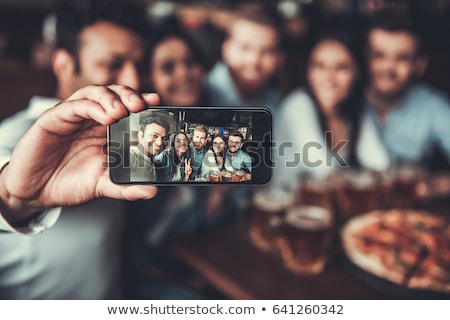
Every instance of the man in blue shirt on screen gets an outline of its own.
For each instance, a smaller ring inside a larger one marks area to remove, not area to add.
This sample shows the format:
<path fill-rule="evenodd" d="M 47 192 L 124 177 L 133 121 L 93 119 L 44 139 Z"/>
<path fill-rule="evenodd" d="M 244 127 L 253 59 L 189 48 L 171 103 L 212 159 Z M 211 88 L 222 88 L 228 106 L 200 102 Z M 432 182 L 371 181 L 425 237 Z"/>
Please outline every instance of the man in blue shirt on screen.
<path fill-rule="evenodd" d="M 235 170 L 241 170 L 245 172 L 245 180 L 251 180 L 252 160 L 248 153 L 247 153 L 241 149 L 243 142 L 243 136 L 240 132 L 236 131 L 230 134 L 227 141 L 227 153 L 226 157 L 234 171 Z"/>
<path fill-rule="evenodd" d="M 198 126 L 194 128 L 192 140 L 189 146 L 190 148 L 191 162 L 192 172 L 190 176 L 192 181 L 195 178 L 200 175 L 202 161 L 206 151 L 205 147 L 206 143 L 207 133 L 206 129 L 202 126 Z"/>

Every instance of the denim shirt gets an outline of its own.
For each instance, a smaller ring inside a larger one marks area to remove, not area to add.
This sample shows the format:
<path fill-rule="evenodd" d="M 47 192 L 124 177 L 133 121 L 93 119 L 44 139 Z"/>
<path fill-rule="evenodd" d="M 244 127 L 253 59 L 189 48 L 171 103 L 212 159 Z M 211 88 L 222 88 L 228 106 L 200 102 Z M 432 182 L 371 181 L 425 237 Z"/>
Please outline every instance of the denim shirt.
<path fill-rule="evenodd" d="M 184 159 L 181 163 L 176 169 L 180 170 L 179 175 L 182 178 L 179 180 L 175 180 L 173 179 L 176 175 L 174 171 L 176 165 L 174 161 L 173 155 L 170 151 L 170 149 L 164 149 L 161 153 L 154 157 L 154 161 L 156 168 L 157 177 L 157 181 L 161 182 L 178 181 L 184 181 L 185 175 L 185 166 Z"/>
<path fill-rule="evenodd" d="M 421 84 L 414 84 L 408 90 L 403 101 L 400 105 L 389 112 L 384 123 L 381 123 L 373 108 L 369 105 L 367 105 L 366 111 L 374 123 L 380 139 L 391 161 L 423 164 L 429 155 L 432 148 L 437 145 L 442 149 L 450 162 L 450 105 L 449 101 L 445 96 L 425 85 Z"/>
<path fill-rule="evenodd" d="M 243 150 L 239 150 L 234 154 L 233 158 L 227 153 L 226 157 L 229 162 L 234 170 L 243 170 L 249 173 L 251 173 L 252 167 L 252 160 L 250 156 L 244 151 Z"/>
<path fill-rule="evenodd" d="M 196 151 L 191 141 L 189 145 L 190 150 L 191 162 L 192 172 L 190 176 L 190 180 L 195 178 L 195 176 L 200 175 L 201 171 L 201 167 L 204 155 L 205 155 L 206 151 L 203 147 L 200 151 Z"/>

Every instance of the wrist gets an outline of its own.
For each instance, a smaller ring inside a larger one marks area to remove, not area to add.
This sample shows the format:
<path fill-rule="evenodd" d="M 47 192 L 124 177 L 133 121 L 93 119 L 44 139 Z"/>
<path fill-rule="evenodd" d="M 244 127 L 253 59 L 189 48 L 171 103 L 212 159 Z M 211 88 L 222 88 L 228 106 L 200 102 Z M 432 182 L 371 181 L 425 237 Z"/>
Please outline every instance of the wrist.
<path fill-rule="evenodd" d="M 40 211 L 43 210 L 40 208 L 32 208 L 29 201 L 25 201 L 19 197 L 15 196 L 8 190 L 7 186 L 6 179 L 8 168 L 9 163 L 6 163 L 0 170 L 0 214 L 11 226 L 16 227 L 21 227 L 27 225 L 32 218 Z"/>

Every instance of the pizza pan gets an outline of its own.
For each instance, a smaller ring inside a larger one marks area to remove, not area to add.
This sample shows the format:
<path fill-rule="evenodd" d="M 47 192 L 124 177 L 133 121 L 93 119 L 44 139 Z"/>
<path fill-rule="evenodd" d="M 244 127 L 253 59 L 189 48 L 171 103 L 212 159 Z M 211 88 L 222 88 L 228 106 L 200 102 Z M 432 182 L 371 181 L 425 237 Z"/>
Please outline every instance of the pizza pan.
<path fill-rule="evenodd" d="M 444 300 L 450 299 L 450 293 L 421 289 L 413 289 L 402 286 L 388 280 L 381 278 L 366 271 L 355 264 L 346 255 L 341 245 L 338 261 L 346 272 L 363 283 L 383 294 L 394 299 L 403 299 L 426 300 L 432 299 L 437 300 Z"/>

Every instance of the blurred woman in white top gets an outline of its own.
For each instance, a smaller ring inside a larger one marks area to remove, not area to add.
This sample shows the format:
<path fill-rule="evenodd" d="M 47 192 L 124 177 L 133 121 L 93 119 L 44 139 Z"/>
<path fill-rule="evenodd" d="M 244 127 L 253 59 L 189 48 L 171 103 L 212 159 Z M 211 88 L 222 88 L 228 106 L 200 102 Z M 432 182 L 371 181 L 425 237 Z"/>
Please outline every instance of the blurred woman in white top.
<path fill-rule="evenodd" d="M 356 50 L 353 41 L 345 32 L 333 31 L 319 37 L 311 48 L 307 61 L 306 84 L 305 88 L 300 88 L 291 93 L 282 103 L 279 117 L 276 123 L 275 132 L 276 149 L 275 153 L 276 159 L 274 174 L 274 185 L 295 188 L 298 182 L 299 174 L 306 172 L 320 176 L 325 176 L 338 168 L 355 164 L 353 147 L 359 130 L 359 116 L 362 103 L 362 78 L 359 55 Z"/>

